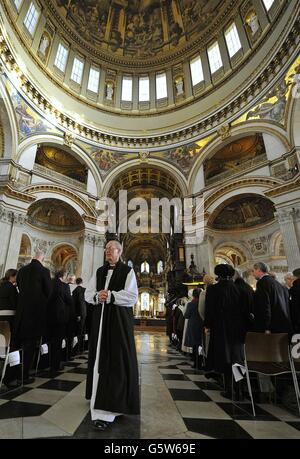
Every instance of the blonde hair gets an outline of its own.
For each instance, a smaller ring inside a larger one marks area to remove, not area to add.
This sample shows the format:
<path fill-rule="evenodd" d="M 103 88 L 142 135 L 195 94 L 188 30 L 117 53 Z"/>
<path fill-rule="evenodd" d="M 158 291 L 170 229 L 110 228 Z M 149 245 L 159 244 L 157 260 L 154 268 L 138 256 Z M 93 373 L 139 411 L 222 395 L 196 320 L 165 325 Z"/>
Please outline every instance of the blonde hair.
<path fill-rule="evenodd" d="M 214 284 L 215 282 L 215 277 L 211 275 L 207 274 L 206 274 L 203 279 L 203 282 L 208 285 Z"/>

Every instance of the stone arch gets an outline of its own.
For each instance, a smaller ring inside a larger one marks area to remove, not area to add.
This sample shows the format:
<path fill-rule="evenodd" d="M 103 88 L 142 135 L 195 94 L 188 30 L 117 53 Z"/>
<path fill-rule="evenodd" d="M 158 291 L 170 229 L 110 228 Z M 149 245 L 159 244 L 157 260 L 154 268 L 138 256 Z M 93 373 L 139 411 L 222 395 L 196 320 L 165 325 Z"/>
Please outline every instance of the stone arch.
<path fill-rule="evenodd" d="M 88 170 L 90 170 L 93 178 L 94 183 L 92 184 L 92 188 L 97 196 L 101 196 L 102 180 L 99 170 L 92 159 L 84 149 L 80 147 L 75 143 L 68 147 L 65 144 L 64 138 L 58 135 L 52 134 L 41 134 L 26 139 L 19 145 L 17 156 L 17 162 L 30 170 L 33 168 L 38 144 L 49 144 L 58 148 L 64 147 L 68 152 L 72 154 L 87 166 Z"/>
<path fill-rule="evenodd" d="M 35 184 L 26 187 L 24 191 L 36 197 L 35 202 L 48 198 L 57 199 L 65 202 L 71 206 L 82 217 L 85 224 L 85 217 L 96 218 L 96 213 L 94 209 L 83 199 L 79 195 L 74 193 L 68 189 L 61 186 L 54 185 L 48 184 Z"/>
<path fill-rule="evenodd" d="M 125 164 L 120 165 L 114 169 L 110 173 L 106 178 L 103 184 L 103 191 L 102 195 L 106 197 L 108 194 L 115 180 L 122 174 L 135 168 L 139 167 L 152 167 L 157 168 L 169 174 L 170 176 L 170 172 L 180 188 L 182 197 L 186 196 L 188 192 L 187 182 L 184 176 L 177 168 L 170 164 L 160 160 L 154 159 L 149 160 L 149 162 L 142 163 L 139 159 L 129 161 Z"/>
<path fill-rule="evenodd" d="M 18 262 L 18 268 L 28 263 L 30 260 L 32 256 L 32 242 L 30 236 L 27 232 L 23 232 L 20 247 Z"/>
<path fill-rule="evenodd" d="M 215 260 L 218 255 L 222 255 L 227 258 L 230 263 L 231 264 L 236 267 L 246 263 L 251 259 L 251 255 L 246 245 L 241 242 L 234 241 L 228 240 L 229 241 L 224 241 L 218 244 L 214 249 L 214 254 Z M 231 255 L 230 251 L 236 255 L 236 263 L 234 259 Z M 237 256 L 239 257 L 241 262 L 238 262 Z"/>
<path fill-rule="evenodd" d="M 280 231 L 276 231 L 272 236 L 270 242 L 270 248 L 271 254 L 277 257 L 283 257 L 287 256 L 285 254 L 284 244 L 282 234 Z"/>
<path fill-rule="evenodd" d="M 290 99 L 290 101 L 289 110 L 287 118 L 287 122 L 289 138 L 292 146 L 299 147 L 300 147 L 300 134 L 299 130 L 300 120 L 300 100 L 299 95 L 297 90 L 297 93 L 298 97 L 293 97 L 291 94 Z"/>
<path fill-rule="evenodd" d="M 6 88 L 4 83 L 0 78 L 0 145 L 0 157 L 13 158 L 15 153 L 17 149 L 18 137 L 18 131 L 15 117 L 15 113 L 9 96 Z"/>
<path fill-rule="evenodd" d="M 273 187 L 282 184 L 281 180 L 271 178 L 263 177 L 247 177 L 228 184 L 229 183 L 225 184 L 217 190 L 212 191 L 209 195 L 205 197 L 204 205 L 205 207 L 205 211 L 208 212 L 209 220 L 211 220 L 211 216 L 214 211 L 223 203 L 234 196 L 238 196 L 242 194 L 250 194 L 259 195 L 265 197 L 265 192 L 266 192 Z"/>
<path fill-rule="evenodd" d="M 53 272 L 59 269 L 63 268 L 68 270 L 70 274 L 77 274 L 79 269 L 78 263 L 79 255 L 79 250 L 75 245 L 68 241 L 64 242 L 63 241 L 58 243 L 52 248 L 50 256 L 51 264 L 51 268 Z"/>
<path fill-rule="evenodd" d="M 188 179 L 189 193 L 191 194 L 195 194 L 201 191 L 201 185 L 205 188 L 204 178 L 201 177 L 203 173 L 201 167 L 207 159 L 212 157 L 223 147 L 238 139 L 256 134 L 264 134 L 274 139 L 274 140 L 278 145 L 278 157 L 285 152 L 290 150 L 290 145 L 287 134 L 283 127 L 279 125 L 269 123 L 266 121 L 247 121 L 231 128 L 231 136 L 224 140 L 219 136 L 212 139 L 204 148 L 192 168 Z"/>

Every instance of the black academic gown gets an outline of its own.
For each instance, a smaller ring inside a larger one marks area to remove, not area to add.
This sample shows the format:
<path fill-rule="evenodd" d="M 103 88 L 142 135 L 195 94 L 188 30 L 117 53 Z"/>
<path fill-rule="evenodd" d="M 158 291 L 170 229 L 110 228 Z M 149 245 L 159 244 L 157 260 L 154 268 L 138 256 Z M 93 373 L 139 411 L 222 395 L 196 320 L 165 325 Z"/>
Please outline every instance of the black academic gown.
<path fill-rule="evenodd" d="M 292 322 L 293 330 L 296 333 L 300 333 L 300 279 L 296 279 L 293 283 L 293 285 L 289 291 L 290 301 L 290 309 Z"/>
<path fill-rule="evenodd" d="M 96 409 L 119 413 L 136 415 L 140 413 L 140 408 L 137 359 L 134 338 L 134 329 L 133 312 L 131 307 L 121 307 L 115 304 L 113 294 L 110 304 L 105 304 L 103 317 L 99 364 L 99 380 L 94 407 Z M 102 310 L 102 305 L 93 306 L 92 326 L 89 347 L 88 372 L 87 377 L 86 398 L 91 400 L 93 385 L 93 374 L 96 357 L 98 337 Z M 131 268 L 122 263 L 118 262 L 111 277 L 108 290 L 113 291 L 119 291 L 124 289 L 127 277 Z M 104 289 L 107 274 L 109 266 L 105 265 L 97 270 L 97 291 Z"/>
<path fill-rule="evenodd" d="M 46 307 L 51 291 L 51 284 L 50 271 L 42 265 L 39 261 L 34 259 L 31 263 L 21 268 L 18 273 L 17 278 L 17 284 L 19 291 L 19 296 L 16 314 L 15 327 L 16 339 L 22 341 L 28 339 L 35 339 L 43 336 L 46 332 Z"/>
<path fill-rule="evenodd" d="M 224 373 L 228 371 L 232 364 L 237 363 L 244 364 L 244 346 L 246 331 L 246 326 L 243 311 L 241 308 L 241 294 L 234 284 L 232 280 L 220 280 L 217 284 L 212 285 L 208 288 L 206 293 L 205 314 L 204 326 L 210 329 L 210 337 L 206 367 L 207 371 L 214 371 Z"/>
<path fill-rule="evenodd" d="M 254 331 L 261 332 L 265 332 L 265 330 L 269 330 L 273 333 L 290 333 L 292 329 L 289 306 L 289 293 L 286 287 L 283 286 L 271 276 L 267 275 L 261 278 L 257 283 L 256 290 L 254 297 L 254 314 L 255 318 L 254 325 Z"/>

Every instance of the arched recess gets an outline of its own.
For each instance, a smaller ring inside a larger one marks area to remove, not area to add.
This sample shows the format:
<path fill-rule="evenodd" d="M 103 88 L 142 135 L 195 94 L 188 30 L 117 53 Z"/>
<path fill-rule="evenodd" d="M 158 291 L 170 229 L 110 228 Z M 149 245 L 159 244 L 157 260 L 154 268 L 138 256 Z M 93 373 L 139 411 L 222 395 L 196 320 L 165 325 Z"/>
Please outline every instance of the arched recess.
<path fill-rule="evenodd" d="M 274 203 L 263 195 L 249 192 L 245 193 L 240 191 L 238 194 L 224 199 L 222 201 L 210 214 L 207 224 L 210 227 L 218 231 L 228 232 L 247 229 L 253 229 L 271 222 L 275 220 L 275 208 Z"/>
<path fill-rule="evenodd" d="M 250 255 L 247 248 L 243 245 L 241 243 L 237 243 L 233 241 L 229 241 L 222 243 L 218 244 L 214 251 L 214 255 L 217 265 L 219 261 L 221 264 L 221 260 L 218 261 L 218 257 L 225 260 L 234 267 L 237 267 L 244 264 L 250 259 Z"/>
<path fill-rule="evenodd" d="M 273 256 L 278 257 L 286 257 L 282 233 L 278 231 L 273 234 L 270 241 L 270 251 Z"/>
<path fill-rule="evenodd" d="M 18 139 L 18 131 L 13 107 L 11 101 L 4 83 L 0 77 L 0 120 L 1 130 L 3 133 L 3 139 L 4 140 L 0 139 L 1 143 L 0 148 L 0 157 L 10 158 L 14 158 L 15 153 L 17 149 Z"/>
<path fill-rule="evenodd" d="M 73 274 L 77 275 L 79 270 L 78 259 L 78 248 L 68 242 L 62 242 L 53 247 L 51 255 L 51 270 L 54 272 L 59 270 L 63 268 L 69 273 L 67 274 Z"/>
<path fill-rule="evenodd" d="M 19 268 L 29 263 L 32 255 L 32 245 L 31 240 L 28 234 L 24 233 L 22 236 L 18 261 L 17 267 Z"/>
<path fill-rule="evenodd" d="M 63 138 L 54 134 L 43 134 L 41 135 L 36 135 L 26 139 L 19 145 L 17 156 L 17 162 L 27 169 L 32 170 L 35 161 L 37 146 L 42 144 L 49 145 L 62 149 L 64 149 L 75 156 L 80 162 L 84 163 L 91 174 L 90 185 L 88 181 L 88 186 L 87 191 L 94 195 L 99 196 L 101 195 L 102 185 L 102 179 L 99 170 L 94 162 L 87 152 L 82 148 L 75 144 L 75 143 L 70 146 L 66 146 Z"/>
<path fill-rule="evenodd" d="M 94 209 L 83 199 L 79 195 L 72 192 L 70 190 L 60 186 L 48 184 L 36 184 L 25 188 L 24 191 L 36 197 L 36 202 L 45 199 L 57 199 L 62 201 L 68 204 L 73 207 L 80 216 L 86 215 L 90 217 L 96 217 L 96 213 Z"/>
<path fill-rule="evenodd" d="M 211 192 L 207 197 L 206 195 L 204 203 L 205 210 L 208 214 L 210 220 L 211 220 L 211 216 L 214 211 L 227 200 L 233 197 L 237 197 L 243 194 L 253 194 L 263 196 L 265 197 L 265 192 L 274 187 L 283 184 L 281 180 L 272 178 L 264 177 L 251 177 L 251 176 L 224 185 L 220 188 Z"/>
<path fill-rule="evenodd" d="M 230 135 L 229 137 L 223 140 L 219 135 L 213 139 L 205 146 L 191 170 L 188 181 L 189 194 L 198 194 L 205 186 L 203 167 L 204 162 L 208 159 L 212 157 L 222 148 L 236 140 L 251 136 L 252 135 L 261 134 L 265 136 L 264 142 L 269 144 L 270 140 L 274 142 L 274 145 L 277 145 L 274 157 L 279 157 L 284 153 L 290 150 L 290 145 L 287 133 L 283 127 L 272 122 L 263 121 L 247 121 L 231 128 Z"/>
<path fill-rule="evenodd" d="M 103 189 L 102 196 L 107 197 L 110 190 L 113 185 L 113 183 L 117 180 L 119 176 L 136 168 L 141 168 L 146 167 L 159 169 L 165 172 L 169 175 L 172 174 L 174 180 L 180 188 L 182 198 L 187 195 L 188 190 L 186 178 L 184 176 L 177 168 L 170 164 L 156 159 L 152 159 L 145 163 L 142 162 L 138 159 L 135 160 L 129 160 L 126 164 L 122 164 L 117 167 L 110 172 L 103 183 Z"/>

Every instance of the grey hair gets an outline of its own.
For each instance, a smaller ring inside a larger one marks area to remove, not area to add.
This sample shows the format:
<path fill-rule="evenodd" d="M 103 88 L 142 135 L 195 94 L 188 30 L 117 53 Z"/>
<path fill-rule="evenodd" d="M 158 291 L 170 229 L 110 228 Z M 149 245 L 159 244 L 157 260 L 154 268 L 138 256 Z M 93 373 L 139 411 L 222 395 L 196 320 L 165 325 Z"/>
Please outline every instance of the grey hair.
<path fill-rule="evenodd" d="M 39 258 L 44 258 L 46 254 L 46 250 L 40 249 L 42 248 L 38 248 L 35 250 L 34 257 L 38 259 Z"/>
<path fill-rule="evenodd" d="M 106 247 L 109 243 L 113 243 L 115 246 L 119 251 L 120 255 L 122 254 L 123 250 L 123 248 L 120 242 L 116 240 L 110 240 L 112 241 L 108 241 L 108 244 L 107 242 Z"/>
<path fill-rule="evenodd" d="M 254 264 L 254 269 L 258 269 L 263 272 L 266 273 L 268 273 L 270 270 L 269 266 L 266 263 L 262 262 L 258 262 Z"/>
<path fill-rule="evenodd" d="M 287 279 L 293 279 L 294 277 L 293 273 L 291 272 L 289 272 L 285 274 L 284 278 L 285 282 Z"/>

